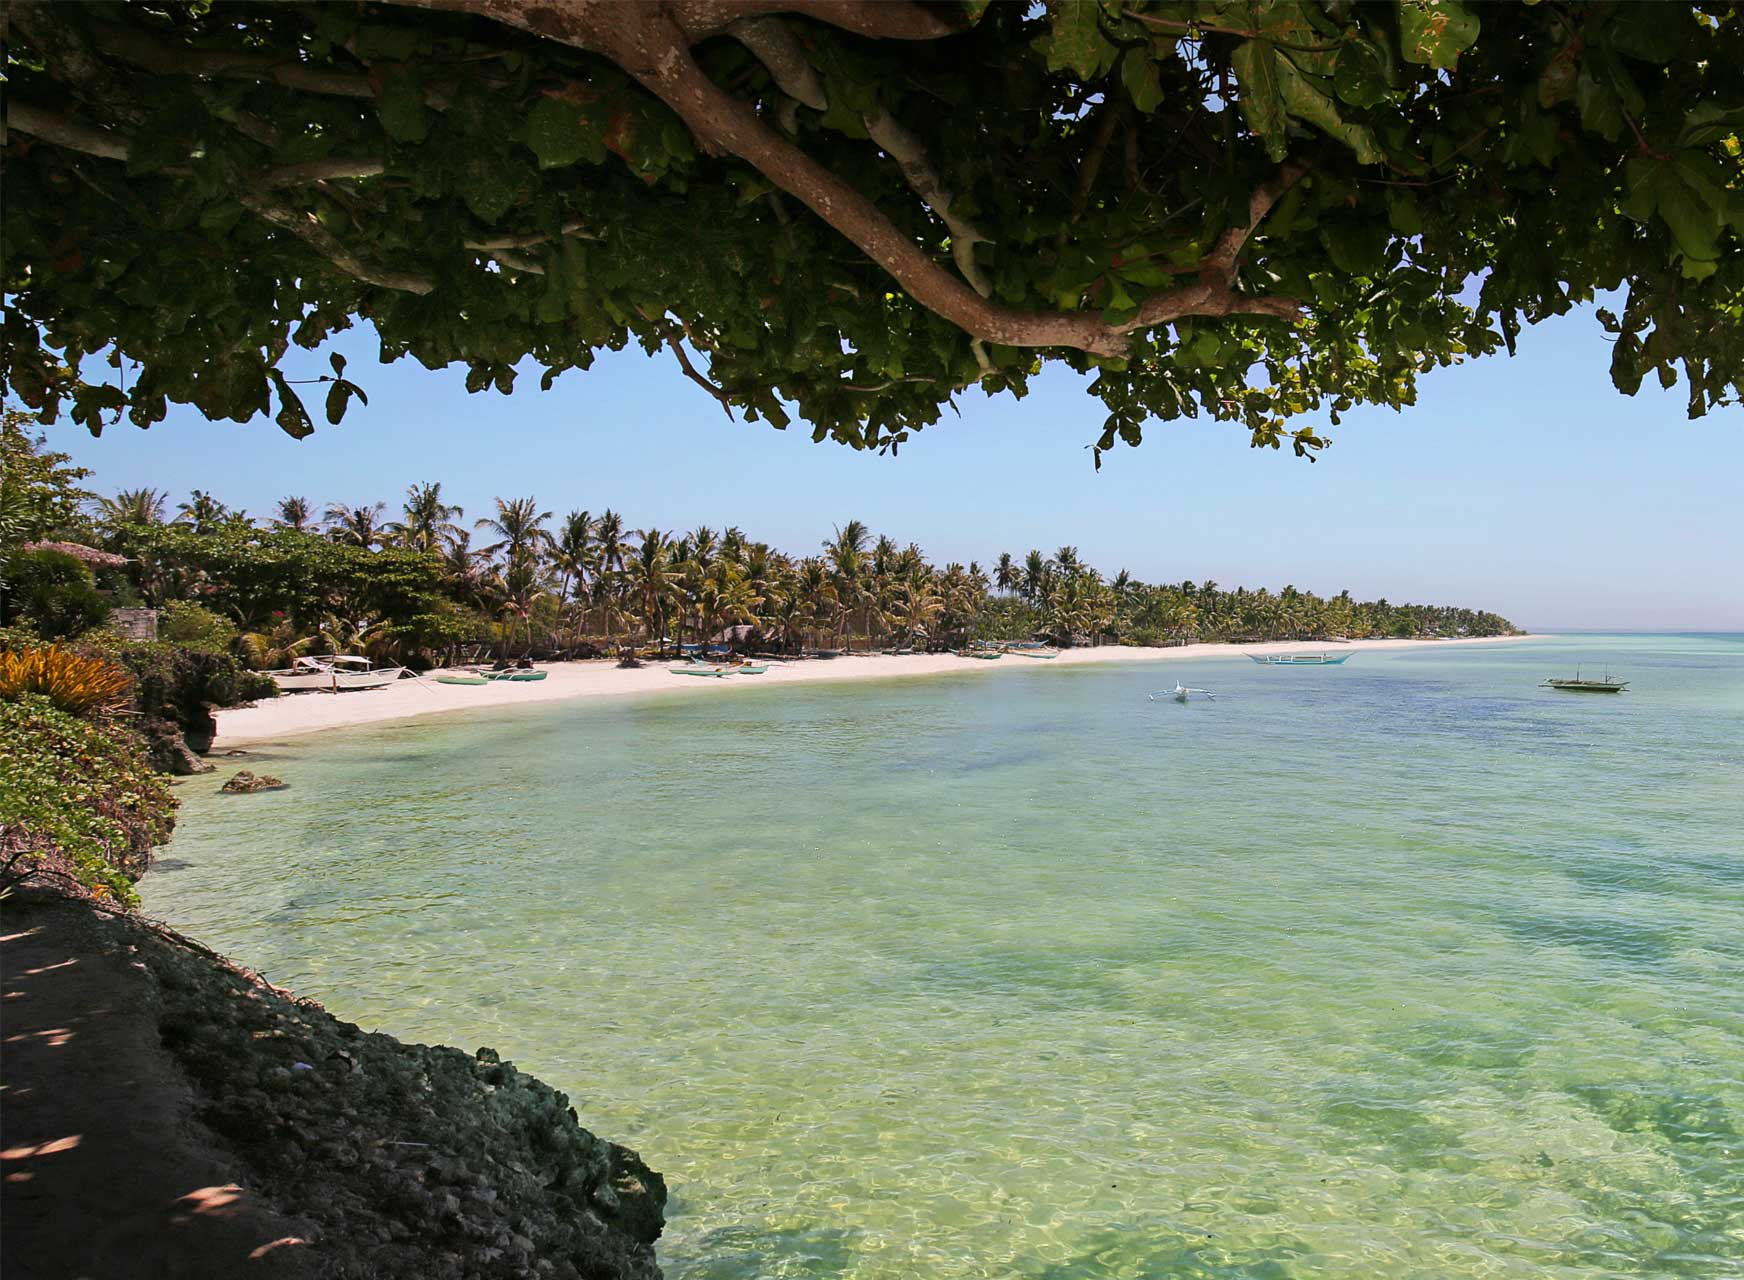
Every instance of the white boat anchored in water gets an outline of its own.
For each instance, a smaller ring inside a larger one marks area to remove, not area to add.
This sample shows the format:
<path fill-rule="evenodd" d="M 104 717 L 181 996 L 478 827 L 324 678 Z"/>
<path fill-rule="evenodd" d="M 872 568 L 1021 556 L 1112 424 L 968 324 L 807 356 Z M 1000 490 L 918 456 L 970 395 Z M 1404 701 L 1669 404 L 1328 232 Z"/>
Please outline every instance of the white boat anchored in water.
<path fill-rule="evenodd" d="M 399 680 L 404 669 L 398 666 L 377 667 L 367 658 L 350 655 L 320 655 L 297 658 L 292 668 L 265 672 L 277 685 L 281 693 L 304 692 L 338 692 L 364 690 L 384 687 Z"/>
<path fill-rule="evenodd" d="M 1603 678 L 1582 678 L 1578 665 L 1576 676 L 1572 678 L 1550 678 L 1543 681 L 1539 687 L 1571 692 L 1589 692 L 1618 693 L 1626 690 L 1629 682 L 1612 677 L 1607 669 Z"/>
<path fill-rule="evenodd" d="M 1178 682 L 1173 690 L 1153 692 L 1148 695 L 1150 701 L 1169 698 L 1184 704 L 1188 702 L 1191 695 L 1201 695 L 1208 700 L 1215 700 L 1215 694 L 1208 690 L 1184 686 Z"/>

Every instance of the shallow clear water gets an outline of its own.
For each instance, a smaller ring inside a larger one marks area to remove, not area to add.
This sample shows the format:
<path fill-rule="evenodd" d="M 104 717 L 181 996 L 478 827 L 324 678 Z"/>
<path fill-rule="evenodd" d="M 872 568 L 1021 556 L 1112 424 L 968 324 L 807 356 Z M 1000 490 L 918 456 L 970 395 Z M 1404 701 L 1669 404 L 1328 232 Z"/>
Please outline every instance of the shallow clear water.
<path fill-rule="evenodd" d="M 143 886 L 148 908 L 349 1018 L 411 1039 L 493 1047 L 573 1095 L 585 1125 L 638 1149 L 674 1189 L 661 1256 L 669 1277 L 1733 1277 L 1744 1262 L 1744 637 L 1557 637 L 1508 646 L 1360 653 L 1343 669 L 1265 669 L 1243 660 L 1069 668 L 1013 661 L 974 675 L 564 704 L 364 728 L 263 753 L 289 792 L 221 798 L 211 777 L 187 783 L 177 840 Z M 1582 662 L 1632 680 L 1621 696 L 1556 694 L 1534 684 Z M 1146 701 L 1178 678 L 1219 692 L 1216 704 Z"/>

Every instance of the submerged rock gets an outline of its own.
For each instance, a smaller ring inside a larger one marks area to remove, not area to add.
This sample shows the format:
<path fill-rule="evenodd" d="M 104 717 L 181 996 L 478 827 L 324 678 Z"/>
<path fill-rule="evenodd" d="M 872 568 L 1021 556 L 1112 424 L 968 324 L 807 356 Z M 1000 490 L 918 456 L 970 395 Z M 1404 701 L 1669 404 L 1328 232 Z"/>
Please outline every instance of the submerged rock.
<path fill-rule="evenodd" d="M 288 785 L 275 776 L 263 774 L 258 776 L 251 771 L 245 769 L 239 771 L 220 788 L 221 792 L 235 794 L 244 794 L 262 791 L 285 789 Z"/>

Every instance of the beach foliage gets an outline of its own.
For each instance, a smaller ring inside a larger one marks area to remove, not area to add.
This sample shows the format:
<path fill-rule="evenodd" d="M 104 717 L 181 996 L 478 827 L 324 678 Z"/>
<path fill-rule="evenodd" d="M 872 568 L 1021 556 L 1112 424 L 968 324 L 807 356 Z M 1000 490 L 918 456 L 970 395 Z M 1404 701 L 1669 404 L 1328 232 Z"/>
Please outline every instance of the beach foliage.
<path fill-rule="evenodd" d="M 166 840 L 173 826 L 176 802 L 164 779 L 151 769 L 140 738 L 124 726 L 71 714 L 40 693 L 0 697 L 0 880 L 9 886 L 23 876 L 47 869 L 70 876 L 92 894 L 128 904 L 138 901 L 131 882 L 147 867 L 153 847 Z"/>
<path fill-rule="evenodd" d="M 63 711 L 77 715 L 117 710 L 128 702 L 133 680 L 123 668 L 107 660 L 49 645 L 0 650 L 0 698 L 17 698 L 28 694 L 43 695 Z"/>
<path fill-rule="evenodd" d="M 379 336 L 381 360 L 464 366 L 469 391 L 509 393 L 536 369 L 541 385 L 630 344 L 666 358 L 729 411 L 784 427 L 796 413 L 819 439 L 892 450 L 971 387 L 1020 397 L 1047 361 L 1079 370 L 1100 407 L 1095 457 L 1157 420 L 1204 416 L 1240 425 L 1255 443 L 1312 456 L 1326 441 L 1299 416 L 1363 404 L 1408 407 L 1429 369 L 1509 351 L 1524 327 L 1591 302 L 1613 342 L 1609 378 L 1626 395 L 1648 378 L 1686 386 L 1691 417 L 1735 400 L 1744 377 L 1744 270 L 1739 124 L 1744 118 L 1744 24 L 1733 2 L 1487 4 L 1447 0 L 1052 0 L 1039 4 L 939 3 L 549 5 L 538 0 L 452 0 L 448 3 L 95 3 L 9 7 L 4 384 L 47 421 L 158 423 L 175 401 L 217 420 L 268 417 L 296 437 L 367 406 L 366 379 L 335 353 L 316 380 L 293 386 L 281 362 L 361 320 Z"/>
<path fill-rule="evenodd" d="M 96 496 L 83 486 L 91 471 L 72 465 L 70 455 L 46 448 L 46 438 L 36 428 L 35 415 L 9 405 L 0 410 L 0 556 L 29 541 L 82 533 L 87 526 L 83 508 Z M 4 582 L 4 568 L 0 566 L 0 582 Z"/>
<path fill-rule="evenodd" d="M 239 635 L 237 626 L 225 617 L 198 603 L 178 600 L 167 602 L 159 613 L 158 636 L 160 640 L 191 649 L 214 653 L 228 653 L 236 643 Z"/>
<path fill-rule="evenodd" d="M 29 624 L 42 636 L 53 639 L 76 635 L 100 624 L 108 615 L 111 606 L 97 590 L 92 569 L 73 556 L 58 550 L 43 549 L 0 555 L 0 625 Z"/>
<path fill-rule="evenodd" d="M 1481 609 L 1354 600 L 1347 591 L 1328 598 L 1294 587 L 1226 590 L 1211 582 L 1146 584 L 1123 570 L 1105 576 L 1071 547 L 1000 556 L 995 564 L 933 562 L 920 546 L 873 533 L 861 520 L 845 520 L 809 554 L 782 551 L 738 528 L 632 529 L 617 511 L 570 510 L 560 518 L 531 495 L 497 500 L 471 531 L 462 527 L 435 482 L 409 486 L 401 519 L 379 519 L 381 503 L 366 504 L 375 534 L 366 546 L 355 538 L 357 507 L 334 505 L 324 527 L 259 526 L 249 519 L 227 518 L 200 531 L 187 522 L 106 524 L 101 540 L 129 557 L 125 570 L 138 594 L 164 607 L 165 633 L 189 652 L 194 620 L 204 620 L 207 652 L 232 653 L 255 666 L 283 666 L 306 652 L 345 652 L 416 664 L 492 653 L 588 656 L 628 644 L 655 648 L 709 641 L 767 650 L 959 647 L 971 640 L 1051 639 L 1057 643 L 1175 644 L 1196 640 L 1308 639 L 1336 635 L 1497 635 L 1513 630 L 1507 619 Z M 229 688 L 212 701 L 234 700 Z"/>

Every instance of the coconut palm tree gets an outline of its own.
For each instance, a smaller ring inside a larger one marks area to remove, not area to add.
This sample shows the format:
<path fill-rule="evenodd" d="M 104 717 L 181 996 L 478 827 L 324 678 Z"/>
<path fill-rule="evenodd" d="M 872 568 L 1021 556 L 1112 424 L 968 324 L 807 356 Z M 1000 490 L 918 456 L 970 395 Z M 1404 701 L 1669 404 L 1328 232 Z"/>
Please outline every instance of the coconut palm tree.
<path fill-rule="evenodd" d="M 715 531 L 707 525 L 698 527 L 684 538 L 689 553 L 682 557 L 695 563 L 698 568 L 706 571 L 713 563 L 719 547 L 719 539 Z"/>
<path fill-rule="evenodd" d="M 476 607 L 481 603 L 485 578 L 482 568 L 483 555 L 470 546 L 470 533 L 457 530 L 448 536 L 439 553 L 443 568 L 450 590 L 459 601 Z"/>
<path fill-rule="evenodd" d="M 507 644 L 513 646 L 518 627 L 525 627 L 528 652 L 533 648 L 533 633 L 531 620 L 534 604 L 546 594 L 545 582 L 539 563 L 532 555 L 524 553 L 511 559 L 491 577 L 490 584 L 497 598 L 497 610 L 508 619 Z"/>
<path fill-rule="evenodd" d="M 996 587 L 1001 593 L 1010 594 L 1016 589 L 1020 580 L 1018 567 L 1010 552 L 1001 552 L 995 566 L 993 580 Z"/>
<path fill-rule="evenodd" d="M 341 544 L 372 549 L 382 542 L 387 531 L 381 520 L 387 504 L 379 502 L 354 506 L 342 503 L 331 504 L 324 513 L 328 539 Z"/>
<path fill-rule="evenodd" d="M 587 510 L 572 510 L 566 516 L 552 544 L 554 566 L 560 576 L 560 598 L 567 600 L 573 593 L 576 598 L 584 597 L 587 583 L 595 568 L 594 520 Z"/>
<path fill-rule="evenodd" d="M 834 537 L 825 541 L 823 547 L 833 573 L 838 612 L 837 627 L 838 641 L 844 641 L 848 635 L 847 621 L 851 611 L 862 603 L 867 596 L 866 547 L 871 534 L 863 522 L 852 519 L 845 524 L 836 527 Z"/>
<path fill-rule="evenodd" d="M 1020 591 L 1024 599 L 1032 605 L 1039 605 L 1045 595 L 1050 574 L 1048 562 L 1039 550 L 1033 549 L 1027 553 L 1023 566 Z"/>
<path fill-rule="evenodd" d="M 178 504 L 177 514 L 173 522 L 187 524 L 197 535 L 211 532 L 219 527 L 229 509 L 208 492 L 196 489 L 192 491 L 189 500 Z"/>
<path fill-rule="evenodd" d="M 631 590 L 639 600 L 641 620 L 650 642 L 663 635 L 674 592 L 674 577 L 669 557 L 670 545 L 662 531 L 650 528 L 639 533 L 639 543 L 627 569 Z"/>
<path fill-rule="evenodd" d="M 299 532 L 307 531 L 314 522 L 313 509 L 307 498 L 293 495 L 280 499 L 276 505 L 276 515 L 272 521 L 275 528 Z"/>
<path fill-rule="evenodd" d="M 258 670 L 289 667 L 295 659 L 304 653 L 317 637 L 300 633 L 290 619 L 280 615 L 267 628 L 245 632 L 239 637 L 238 644 L 250 666 Z"/>
<path fill-rule="evenodd" d="M 454 522 L 464 515 L 463 507 L 442 501 L 439 481 L 409 485 L 403 505 L 403 518 L 385 527 L 398 544 L 409 549 L 430 553 L 438 552 L 444 541 L 459 530 Z"/>
<path fill-rule="evenodd" d="M 483 550 L 490 555 L 505 553 L 505 559 L 512 563 L 530 554 L 536 558 L 551 544 L 551 534 L 543 525 L 553 516 L 551 511 L 539 511 L 536 498 L 530 496 L 508 500 L 494 498 L 496 515 L 482 518 L 475 523 L 475 529 L 487 529 L 496 534 L 500 540 Z"/>
<path fill-rule="evenodd" d="M 110 526 L 151 525 L 163 523 L 168 499 L 168 493 L 150 487 L 132 490 L 122 489 L 112 498 L 98 498 L 99 520 Z"/>

